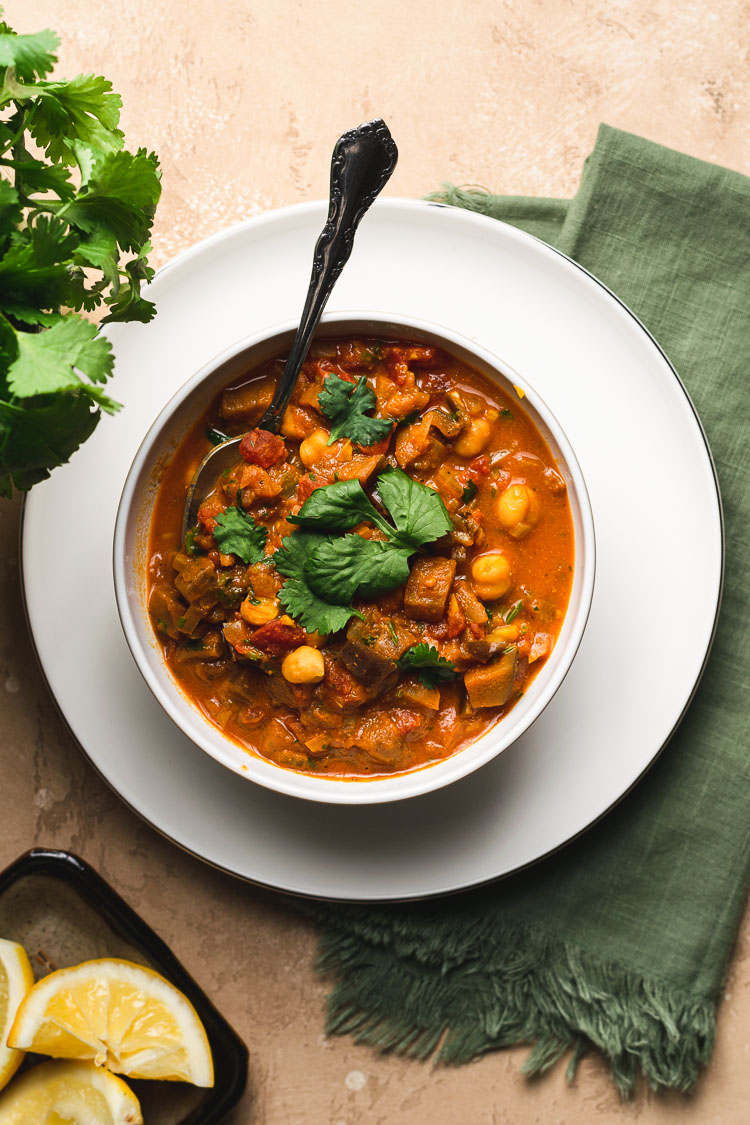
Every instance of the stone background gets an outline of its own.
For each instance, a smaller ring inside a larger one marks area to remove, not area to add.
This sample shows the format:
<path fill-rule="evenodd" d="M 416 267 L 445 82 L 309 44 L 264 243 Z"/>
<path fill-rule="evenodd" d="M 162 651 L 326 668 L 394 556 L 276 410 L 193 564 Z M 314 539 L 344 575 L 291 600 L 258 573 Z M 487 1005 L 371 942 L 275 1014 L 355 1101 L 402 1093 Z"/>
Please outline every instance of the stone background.
<path fill-rule="evenodd" d="M 601 120 L 750 174 L 749 4 L 741 0 L 479 0 L 352 0 L 345 6 L 329 0 L 170 0 L 6 0 L 6 18 L 20 32 L 51 26 L 61 33 L 59 73 L 104 72 L 124 98 L 123 125 L 129 147 L 149 146 L 162 156 L 164 190 L 155 228 L 153 262 L 158 266 L 195 241 L 264 210 L 326 196 L 330 151 L 338 134 L 362 120 L 382 114 L 397 138 L 401 157 L 387 194 L 418 197 L 448 180 L 509 193 L 570 196 Z M 36 843 L 73 849 L 94 864 L 165 939 L 248 1043 L 251 1053 L 251 1086 L 231 1125 L 464 1125 L 558 1124 L 745 1125 L 750 1078 L 750 925 L 743 930 L 722 1001 L 716 1055 L 694 1098 L 642 1096 L 622 1105 L 600 1061 L 585 1059 L 574 1087 L 566 1087 L 561 1069 L 531 1084 L 518 1074 L 524 1050 L 508 1050 L 454 1071 L 377 1055 L 344 1039 L 327 1040 L 322 1033 L 326 987 L 314 974 L 315 933 L 273 894 L 231 880 L 184 854 L 138 820 L 98 778 L 66 734 L 36 669 L 20 606 L 16 551 L 19 504 L 0 500 L 0 736 L 1 786 L 0 866 Z"/>

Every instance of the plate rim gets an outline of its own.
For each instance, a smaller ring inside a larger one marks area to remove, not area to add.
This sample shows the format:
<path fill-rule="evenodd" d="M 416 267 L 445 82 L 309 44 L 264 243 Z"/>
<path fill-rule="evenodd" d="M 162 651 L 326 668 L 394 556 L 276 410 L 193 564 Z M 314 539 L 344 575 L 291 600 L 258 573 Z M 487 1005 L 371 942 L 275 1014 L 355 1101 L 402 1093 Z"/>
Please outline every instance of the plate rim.
<path fill-rule="evenodd" d="M 405 208 L 421 211 L 432 208 L 459 212 L 464 219 L 481 226 L 488 222 L 500 225 L 522 244 L 528 239 L 567 262 L 612 298 L 647 338 L 658 353 L 686 399 L 702 440 L 712 478 L 719 524 L 720 562 L 712 626 L 699 669 L 682 708 L 664 740 L 638 775 L 610 804 L 569 837 L 536 857 L 500 873 L 447 887 L 408 894 L 348 897 L 340 895 L 316 893 L 296 887 L 281 886 L 237 871 L 205 856 L 171 835 L 134 806 L 105 775 L 76 736 L 51 688 L 31 626 L 27 596 L 23 546 L 29 493 L 23 495 L 19 525 L 19 573 L 22 608 L 37 667 L 56 710 L 68 734 L 81 751 L 89 764 L 125 806 L 160 835 L 185 852 L 211 867 L 244 882 L 302 899 L 325 902 L 355 902 L 360 903 L 413 902 L 460 894 L 510 877 L 533 867 L 566 848 L 594 828 L 632 792 L 648 773 L 670 743 L 688 711 L 703 678 L 713 648 L 723 599 L 726 559 L 726 537 L 724 513 L 717 469 L 704 426 L 684 381 L 662 347 L 647 327 L 626 303 L 593 273 L 574 259 L 543 240 L 504 221 L 440 202 L 388 196 L 378 202 L 379 210 Z M 325 200 L 313 200 L 273 209 L 231 225 L 189 246 L 156 270 L 154 281 L 205 250 L 215 247 L 248 229 L 319 210 L 327 205 Z"/>

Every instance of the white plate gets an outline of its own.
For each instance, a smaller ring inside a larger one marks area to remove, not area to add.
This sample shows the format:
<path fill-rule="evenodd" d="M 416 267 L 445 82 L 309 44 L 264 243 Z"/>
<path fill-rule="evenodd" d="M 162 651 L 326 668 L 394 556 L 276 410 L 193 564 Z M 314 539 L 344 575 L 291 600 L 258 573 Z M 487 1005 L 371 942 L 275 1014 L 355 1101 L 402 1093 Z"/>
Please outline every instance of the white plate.
<path fill-rule="evenodd" d="M 110 554 L 116 510 L 125 476 L 147 427 L 174 391 L 212 356 L 255 329 L 293 317 L 302 306 L 315 239 L 325 219 L 323 202 L 267 214 L 204 241 L 159 272 L 150 289 L 160 311 L 152 325 L 114 325 L 109 332 L 117 356 L 112 394 L 126 405 L 119 417 L 104 420 L 80 452 L 33 491 L 26 505 L 22 536 L 24 585 L 28 617 L 43 670 L 70 729 L 95 767 L 134 810 L 178 844 L 220 868 L 250 880 L 301 894 L 357 900 L 421 897 L 463 888 L 512 872 L 557 848 L 595 821 L 632 786 L 664 746 L 693 694 L 710 647 L 721 593 L 723 544 L 720 500 L 710 454 L 692 404 L 675 372 L 643 326 L 605 287 L 565 257 L 510 226 L 465 211 L 412 201 L 378 201 L 361 225 L 353 255 L 332 296 L 330 310 L 364 309 L 401 312 L 451 326 L 502 356 L 539 390 L 571 440 L 589 488 L 597 534 L 597 581 L 591 615 L 579 654 L 558 695 L 528 733 L 487 767 L 442 791 L 396 804 L 342 807 L 298 801 L 239 780 L 183 737 L 154 701 L 130 657 L 117 617 Z"/>

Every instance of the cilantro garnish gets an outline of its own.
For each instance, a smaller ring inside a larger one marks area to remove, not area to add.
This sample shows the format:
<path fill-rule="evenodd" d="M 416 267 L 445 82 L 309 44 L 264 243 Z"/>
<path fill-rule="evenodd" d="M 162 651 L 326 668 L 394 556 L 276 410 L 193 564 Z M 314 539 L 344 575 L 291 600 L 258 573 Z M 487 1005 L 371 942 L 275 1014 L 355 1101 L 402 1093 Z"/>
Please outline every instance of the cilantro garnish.
<path fill-rule="evenodd" d="M 331 531 L 338 530 L 347 530 L 364 521 L 369 521 L 388 533 L 394 529 L 375 508 L 365 493 L 359 480 L 353 479 L 334 483 L 316 489 L 304 504 L 297 515 L 288 517 L 289 521 L 307 529 Z"/>
<path fill-rule="evenodd" d="M 376 406 L 376 397 L 363 375 L 355 385 L 331 373 L 325 378 L 322 391 L 318 396 L 318 403 L 322 412 L 332 423 L 331 434 L 329 444 L 341 437 L 349 438 L 360 446 L 370 446 L 382 440 L 390 434 L 392 426 L 391 420 L 368 417 L 367 413 Z"/>
<path fill-rule="evenodd" d="M 247 565 L 255 564 L 265 558 L 264 549 L 268 533 L 266 528 L 256 523 L 251 515 L 235 507 L 231 507 L 217 517 L 214 524 L 213 537 L 222 553 L 236 555 Z"/>
<path fill-rule="evenodd" d="M 374 507 L 358 480 L 338 482 L 316 489 L 297 514 L 287 518 L 304 529 L 285 538 L 273 561 L 278 570 L 288 578 L 279 596 L 291 615 L 299 618 L 305 628 L 326 634 L 341 628 L 355 612 L 351 604 L 355 597 L 374 597 L 406 582 L 409 576 L 408 558 L 422 546 L 439 538 L 452 528 L 452 523 L 443 502 L 434 490 L 413 480 L 400 469 L 390 469 L 380 475 L 377 484 L 381 500 L 392 518 L 393 524 Z M 333 537 L 331 531 L 346 531 L 362 522 L 370 522 L 386 535 L 386 540 L 367 539 L 355 534 Z"/>
<path fill-rule="evenodd" d="M 474 480 L 470 480 L 464 488 L 462 494 L 462 500 L 464 504 L 470 503 L 477 494 L 478 488 Z"/>
<path fill-rule="evenodd" d="M 455 678 L 456 672 L 454 664 L 439 654 L 438 649 L 424 642 L 420 642 L 404 652 L 397 662 L 398 668 L 405 672 L 414 672 L 423 685 L 429 688 L 437 687 L 441 683 Z"/>
<path fill-rule="evenodd" d="M 308 585 L 305 576 L 305 566 L 313 553 L 327 538 L 313 533 L 295 532 L 283 539 L 280 549 L 272 556 L 276 569 L 287 578 L 279 593 L 279 599 L 289 614 L 300 622 L 304 629 L 325 635 L 341 630 L 355 613 L 351 606 L 333 605 L 315 595 Z"/>
<path fill-rule="evenodd" d="M 49 476 L 51 469 L 66 461 L 96 427 L 102 411 L 113 413 L 120 407 L 100 389 L 112 373 L 113 359 L 109 342 L 80 313 L 107 306 L 105 321 L 151 320 L 155 306 L 140 296 L 140 286 L 154 275 L 147 262 L 148 240 L 160 191 L 157 157 L 140 150 L 134 154 L 123 150 L 123 134 L 118 128 L 121 100 L 106 79 L 90 74 L 67 80 L 46 79 L 56 60 L 57 36 L 49 30 L 21 36 L 0 21 L 0 162 L 6 169 L 0 183 L 0 495 L 9 496 L 14 488 L 25 490 Z"/>
<path fill-rule="evenodd" d="M 308 561 L 305 569 L 306 581 L 315 594 L 337 604 L 347 604 L 356 596 L 375 597 L 405 583 L 409 577 L 408 559 L 414 548 L 399 547 L 393 543 L 365 539 L 355 533 L 323 542 Z"/>

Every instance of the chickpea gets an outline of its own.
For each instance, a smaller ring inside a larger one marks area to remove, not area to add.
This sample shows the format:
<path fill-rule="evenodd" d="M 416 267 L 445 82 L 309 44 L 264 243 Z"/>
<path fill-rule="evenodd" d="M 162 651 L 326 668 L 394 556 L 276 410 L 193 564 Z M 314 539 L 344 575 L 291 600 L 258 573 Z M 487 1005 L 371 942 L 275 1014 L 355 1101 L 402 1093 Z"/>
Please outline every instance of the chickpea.
<path fill-rule="evenodd" d="M 537 523 L 540 511 L 540 503 L 537 493 L 529 487 L 523 484 L 511 484 L 501 495 L 497 502 L 497 512 L 501 524 L 513 538 L 520 539 L 527 535 Z"/>
<path fill-rule="evenodd" d="M 470 419 L 453 446 L 453 451 L 461 457 L 473 457 L 480 453 L 488 443 L 490 436 L 490 422 L 482 416 Z"/>
<path fill-rule="evenodd" d="M 314 466 L 324 455 L 328 446 L 329 436 L 328 432 L 322 429 L 317 429 L 301 442 L 299 449 L 300 458 L 307 469 Z"/>
<path fill-rule="evenodd" d="M 471 570 L 475 593 L 478 598 L 483 601 L 494 601 L 506 595 L 512 586 L 512 579 L 510 565 L 505 555 L 500 551 L 490 551 L 476 557 L 472 562 Z"/>
<path fill-rule="evenodd" d="M 302 645 L 285 657 L 282 663 L 282 675 L 288 682 L 297 684 L 312 683 L 318 683 L 323 679 L 325 671 L 324 656 L 319 650 L 308 645 Z"/>
<path fill-rule="evenodd" d="M 252 625 L 259 626 L 265 624 L 277 617 L 279 609 L 277 600 L 265 597 L 259 598 L 248 596 L 243 601 L 240 607 L 240 613 L 244 620 Z"/>

